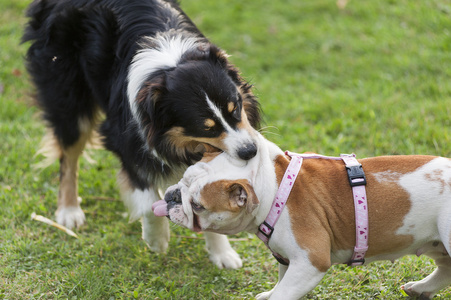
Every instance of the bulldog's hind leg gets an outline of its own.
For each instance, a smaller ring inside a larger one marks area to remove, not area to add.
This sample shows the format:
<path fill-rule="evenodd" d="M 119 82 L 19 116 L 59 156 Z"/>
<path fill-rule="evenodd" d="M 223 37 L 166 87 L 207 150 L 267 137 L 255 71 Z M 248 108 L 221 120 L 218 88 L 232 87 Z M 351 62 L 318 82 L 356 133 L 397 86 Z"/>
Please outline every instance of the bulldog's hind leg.
<path fill-rule="evenodd" d="M 437 292 L 451 284 L 451 257 L 447 253 L 437 252 L 427 255 L 435 260 L 437 267 L 431 274 L 422 280 L 415 282 L 410 282 L 401 287 L 409 296 L 414 297 L 420 297 L 420 299 L 432 299 Z"/>
<path fill-rule="evenodd" d="M 410 297 L 420 297 L 420 299 L 430 299 L 440 290 L 450 285 L 451 283 L 451 259 L 449 255 L 451 243 L 451 220 L 449 216 L 451 213 L 451 206 L 448 205 L 443 207 L 439 216 L 437 224 L 441 242 L 437 241 L 431 242 L 418 250 L 417 255 L 424 254 L 434 259 L 437 266 L 437 269 L 431 274 L 422 280 L 415 282 L 410 282 L 401 287 Z"/>
<path fill-rule="evenodd" d="M 410 297 L 420 297 L 420 299 L 431 299 L 440 290 L 451 285 L 451 259 L 449 255 L 451 252 L 451 218 L 449 217 L 451 214 L 451 205 L 446 203 L 441 207 L 437 222 L 437 227 L 441 241 L 433 241 L 425 245 L 417 251 L 417 255 L 424 254 L 434 259 L 437 266 L 433 273 L 432 273 L 421 281 L 414 282 L 410 282 L 401 287 Z M 436 235 L 435 230 L 432 230 L 431 236 Z M 443 195 L 449 199 L 451 195 Z"/>
<path fill-rule="evenodd" d="M 168 247 L 170 236 L 170 231 L 168 219 L 165 217 L 156 217 L 151 208 L 153 203 L 161 199 L 156 189 L 150 188 L 142 189 L 133 185 L 126 171 L 123 169 L 119 174 L 118 180 L 124 202 L 128 208 L 130 216 L 130 223 L 141 218 L 142 224 L 142 238 L 147 244 L 150 250 L 159 253 L 165 253 Z"/>

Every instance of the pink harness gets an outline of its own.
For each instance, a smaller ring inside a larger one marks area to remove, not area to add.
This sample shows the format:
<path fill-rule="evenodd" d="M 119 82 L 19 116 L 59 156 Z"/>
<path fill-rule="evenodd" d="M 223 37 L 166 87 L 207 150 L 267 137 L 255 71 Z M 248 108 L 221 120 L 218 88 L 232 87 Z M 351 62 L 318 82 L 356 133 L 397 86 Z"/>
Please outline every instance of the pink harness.
<path fill-rule="evenodd" d="M 345 164 L 348 176 L 349 182 L 352 188 L 355 208 L 356 234 L 356 243 L 353 255 L 348 264 L 354 266 L 361 265 L 365 262 L 364 258 L 365 254 L 368 249 L 368 210 L 366 192 L 365 188 L 366 180 L 361 164 L 357 160 L 354 154 L 349 155 L 343 154 L 338 157 L 333 157 L 314 154 L 298 154 L 287 151 L 284 153 L 292 158 L 285 173 L 275 197 L 270 211 L 266 219 L 259 227 L 257 235 L 266 245 L 269 248 L 268 242 L 274 230 L 274 227 L 285 205 L 294 183 L 301 168 L 303 159 L 310 159 L 314 158 L 319 159 L 343 160 Z M 288 265 L 289 261 L 273 251 L 274 256 L 281 264 Z"/>

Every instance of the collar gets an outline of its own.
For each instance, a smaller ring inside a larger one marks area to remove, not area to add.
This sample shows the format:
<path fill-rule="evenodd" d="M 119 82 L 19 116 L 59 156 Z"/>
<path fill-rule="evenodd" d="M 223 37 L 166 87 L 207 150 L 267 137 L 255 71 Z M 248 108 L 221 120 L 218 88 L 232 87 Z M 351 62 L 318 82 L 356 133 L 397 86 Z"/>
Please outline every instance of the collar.
<path fill-rule="evenodd" d="M 274 256 L 282 265 L 289 265 L 289 260 L 271 250 L 268 244 L 274 230 L 275 225 L 281 214 L 302 165 L 303 159 L 317 158 L 336 160 L 342 160 L 345 164 L 350 185 L 352 189 L 355 209 L 356 231 L 356 243 L 353 255 L 348 265 L 356 266 L 364 264 L 364 258 L 365 254 L 368 249 L 368 210 L 366 192 L 365 188 L 366 180 L 361 164 L 357 160 L 355 154 L 343 154 L 338 157 L 325 156 L 316 154 L 298 154 L 287 151 L 284 153 L 292 159 L 284 175 L 275 197 L 269 213 L 264 222 L 259 226 L 257 235 L 272 252 Z"/>

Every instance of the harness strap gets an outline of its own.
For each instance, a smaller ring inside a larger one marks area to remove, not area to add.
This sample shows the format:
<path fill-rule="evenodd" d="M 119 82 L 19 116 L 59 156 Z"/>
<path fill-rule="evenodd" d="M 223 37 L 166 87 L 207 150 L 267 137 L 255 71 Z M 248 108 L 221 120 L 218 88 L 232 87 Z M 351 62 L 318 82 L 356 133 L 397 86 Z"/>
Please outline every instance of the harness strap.
<path fill-rule="evenodd" d="M 353 255 L 348 265 L 354 266 L 363 265 L 365 261 L 364 257 L 368 248 L 368 208 L 366 191 L 365 187 L 366 183 L 366 178 L 361 165 L 357 160 L 354 155 L 350 155 L 342 154 L 340 157 L 342 158 L 346 166 L 349 182 L 352 187 L 355 211 L 356 235 L 356 243 Z"/>
<path fill-rule="evenodd" d="M 300 155 L 294 155 L 291 160 L 282 180 L 271 208 L 269 213 L 264 222 L 259 226 L 258 230 L 257 235 L 265 244 L 269 249 L 268 243 L 271 236 L 274 230 L 274 226 L 279 218 L 284 207 L 302 165 L 303 159 Z M 274 256 L 279 262 L 283 264 L 288 265 L 288 261 L 278 254 L 271 250 Z"/>

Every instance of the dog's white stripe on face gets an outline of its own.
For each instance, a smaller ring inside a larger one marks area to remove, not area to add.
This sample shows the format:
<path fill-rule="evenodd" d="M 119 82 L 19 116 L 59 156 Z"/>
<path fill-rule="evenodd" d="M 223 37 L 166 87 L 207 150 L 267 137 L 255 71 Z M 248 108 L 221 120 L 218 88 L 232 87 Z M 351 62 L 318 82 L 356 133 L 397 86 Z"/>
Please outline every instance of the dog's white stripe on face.
<path fill-rule="evenodd" d="M 237 150 L 242 146 L 246 144 L 253 144 L 254 140 L 246 129 L 233 129 L 228 123 L 225 119 L 220 109 L 209 99 L 208 95 L 206 95 L 206 100 L 210 109 L 220 122 L 224 128 L 224 130 L 227 134 L 224 140 L 224 143 L 227 148 L 227 152 L 233 156 L 237 155 Z M 236 161 L 240 164 L 242 163 L 245 164 L 245 162 L 241 160 Z"/>
<path fill-rule="evenodd" d="M 230 133 L 234 131 L 233 129 L 227 122 L 224 118 L 220 109 L 209 99 L 208 95 L 206 95 L 206 100 L 209 107 L 217 118 L 218 118 L 221 123 L 225 129 L 226 132 Z"/>
<path fill-rule="evenodd" d="M 138 114 L 136 102 L 136 97 L 144 82 L 148 77 L 149 75 L 158 70 L 176 67 L 182 56 L 185 52 L 198 46 L 199 39 L 195 38 L 183 38 L 179 35 L 163 33 L 164 34 L 159 34 L 154 38 L 148 38 L 149 42 L 156 44 L 156 48 L 145 48 L 138 51 L 134 57 L 129 70 L 128 79 L 127 94 L 131 110 L 135 118 L 137 118 Z"/>

